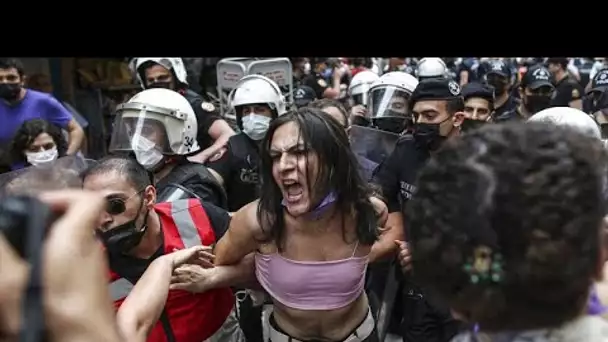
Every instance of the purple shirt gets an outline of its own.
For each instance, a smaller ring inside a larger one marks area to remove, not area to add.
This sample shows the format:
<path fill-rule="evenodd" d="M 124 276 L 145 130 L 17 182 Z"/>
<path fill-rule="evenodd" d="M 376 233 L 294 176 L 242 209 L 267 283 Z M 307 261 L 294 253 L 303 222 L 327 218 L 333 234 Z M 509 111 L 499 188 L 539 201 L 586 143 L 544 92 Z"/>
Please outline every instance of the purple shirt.
<path fill-rule="evenodd" d="M 9 105 L 4 101 L 0 99 L 0 145 L 10 143 L 13 137 L 16 132 L 24 122 L 33 119 L 43 119 L 60 127 L 66 129 L 68 124 L 72 119 L 71 113 L 59 102 L 49 94 L 27 89 L 24 99 L 20 102 L 14 105 Z"/>

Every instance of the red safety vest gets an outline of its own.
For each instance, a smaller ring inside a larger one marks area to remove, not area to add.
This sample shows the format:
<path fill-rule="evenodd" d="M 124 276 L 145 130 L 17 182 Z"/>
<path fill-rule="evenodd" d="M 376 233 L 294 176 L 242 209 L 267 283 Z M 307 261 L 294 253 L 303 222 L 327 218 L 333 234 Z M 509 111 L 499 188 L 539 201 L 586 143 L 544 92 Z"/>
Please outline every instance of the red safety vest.
<path fill-rule="evenodd" d="M 201 294 L 195 294 L 179 290 L 173 290 L 169 291 L 165 308 L 176 342 L 202 342 L 215 333 L 223 324 L 233 308 L 234 298 L 231 289 L 226 288 L 207 291 Z M 170 203 L 160 203 L 155 206 L 155 210 L 159 215 L 163 230 L 165 254 L 171 253 L 176 249 L 182 249 L 198 245 L 209 246 L 216 242 L 215 235 L 205 211 L 198 199 L 177 200 Z M 133 287 L 132 283 L 110 270 L 110 289 L 116 310 L 118 309 Z M 150 342 L 164 342 L 168 341 L 160 319 L 152 330 L 146 341 Z"/>

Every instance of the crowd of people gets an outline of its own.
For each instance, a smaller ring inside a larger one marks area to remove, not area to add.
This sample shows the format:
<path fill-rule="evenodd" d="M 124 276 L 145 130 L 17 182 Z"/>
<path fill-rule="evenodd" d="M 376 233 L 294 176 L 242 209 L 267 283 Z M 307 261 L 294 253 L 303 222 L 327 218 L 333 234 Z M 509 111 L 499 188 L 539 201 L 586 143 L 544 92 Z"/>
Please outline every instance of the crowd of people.
<path fill-rule="evenodd" d="M 569 58 L 366 58 L 292 57 L 293 104 L 272 79 L 261 75 L 246 75 L 236 83 L 227 101 L 236 118 L 234 128 L 208 97 L 190 90 L 183 59 L 138 57 L 130 62 L 142 90 L 117 108 L 107 157 L 88 161 L 81 150 L 85 132 L 65 105 L 50 95 L 26 87 L 24 70 L 18 59 L 0 59 L 0 237 L 0 339 L 8 341 L 291 342 L 603 342 L 608 340 L 608 284 L 603 277 L 608 257 L 608 95 L 608 66 L 593 67 L 588 83 Z"/>

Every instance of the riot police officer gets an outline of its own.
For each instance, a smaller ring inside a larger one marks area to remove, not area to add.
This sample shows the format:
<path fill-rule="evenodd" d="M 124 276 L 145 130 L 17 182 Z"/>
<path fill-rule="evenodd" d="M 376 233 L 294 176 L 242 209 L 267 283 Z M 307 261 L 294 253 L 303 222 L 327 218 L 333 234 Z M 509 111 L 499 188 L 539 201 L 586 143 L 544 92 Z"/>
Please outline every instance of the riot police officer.
<path fill-rule="evenodd" d="M 199 162 L 204 162 L 211 156 L 217 153 L 225 144 L 230 136 L 236 134 L 229 125 L 221 116 L 215 106 L 193 91 L 188 89 L 187 74 L 182 58 L 155 57 L 137 57 L 134 62 L 134 66 L 137 79 L 144 89 L 157 88 L 162 88 L 174 90 L 182 95 L 187 99 L 195 113 L 198 124 L 197 140 L 201 150 L 193 159 Z"/>
<path fill-rule="evenodd" d="M 411 95 L 409 107 L 415 119 L 413 134 L 405 134 L 396 144 L 393 151 L 376 170 L 373 180 L 381 189 L 386 199 L 389 212 L 387 227 L 405 227 L 405 236 L 408 236 L 401 208 L 414 195 L 416 188 L 416 176 L 418 171 L 427 161 L 430 155 L 440 148 L 445 140 L 459 135 L 461 125 L 465 117 L 464 104 L 459 85 L 455 81 L 445 78 L 433 78 L 421 81 Z M 423 341 L 447 341 L 460 329 L 460 324 L 452 319 L 449 310 L 445 305 L 437 304 L 433 298 L 429 298 L 423 289 L 417 287 L 405 279 L 398 294 L 403 294 L 402 305 L 396 305 L 393 315 L 398 317 L 395 323 L 401 323 L 400 333 L 404 342 Z M 388 331 L 395 332 L 394 328 Z"/>
<path fill-rule="evenodd" d="M 374 83 L 379 80 L 380 77 L 375 73 L 369 70 L 364 70 L 357 73 L 352 79 L 348 87 L 348 92 L 352 105 L 350 112 L 350 120 L 352 124 L 365 126 L 369 124 L 368 120 L 366 120 L 368 101 L 368 94 L 369 90 Z"/>
<path fill-rule="evenodd" d="M 265 135 L 271 120 L 286 112 L 284 99 L 277 84 L 268 78 L 258 75 L 250 75 L 242 78 L 235 87 L 229 100 L 235 111 L 237 125 L 242 132 L 230 138 L 226 147 L 220 151 L 219 155 L 212 158 L 207 164 L 218 180 L 225 188 L 228 195 L 228 209 L 232 212 L 236 211 L 246 204 L 258 198 L 258 145 Z"/>
<path fill-rule="evenodd" d="M 168 89 L 160 88 L 153 88 L 141 92 L 132 97 L 127 103 L 118 106 L 109 149 L 111 153 L 124 153 L 133 154 L 139 163 L 154 175 L 158 196 L 164 201 L 171 201 L 183 198 L 192 198 L 196 197 L 222 207 L 226 208 L 226 195 L 222 188 L 203 164 L 189 162 L 185 157 L 199 151 L 199 146 L 196 138 L 198 126 L 196 116 L 189 102 L 178 93 Z"/>
<path fill-rule="evenodd" d="M 404 72 L 397 71 L 387 73 L 381 76 L 371 87 L 368 94 L 369 98 L 368 102 L 371 119 L 371 125 L 376 128 L 381 130 L 399 134 L 411 127 L 412 116 L 409 110 L 409 102 L 410 96 L 418 84 L 418 80 L 413 76 Z"/>

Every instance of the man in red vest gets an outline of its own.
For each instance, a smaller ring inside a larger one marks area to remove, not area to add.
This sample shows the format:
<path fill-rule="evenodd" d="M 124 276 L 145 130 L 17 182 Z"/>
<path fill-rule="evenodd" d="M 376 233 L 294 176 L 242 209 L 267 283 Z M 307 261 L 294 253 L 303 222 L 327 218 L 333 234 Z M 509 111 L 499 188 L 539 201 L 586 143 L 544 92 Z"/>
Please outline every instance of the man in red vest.
<path fill-rule="evenodd" d="M 156 203 L 156 191 L 147 170 L 132 158 L 112 156 L 102 160 L 83 174 L 85 189 L 95 191 L 113 191 L 107 198 L 106 212 L 102 214 L 95 231 L 106 247 L 110 269 L 110 291 L 116 307 L 120 306 L 142 274 L 155 258 L 182 249 L 200 245 L 213 246 L 228 228 L 230 217 L 226 211 L 211 204 L 195 199 L 178 200 L 168 203 Z M 233 315 L 234 299 L 231 288 L 220 288 L 197 294 L 176 290 L 170 290 L 161 316 L 148 337 L 148 342 L 201 342 L 209 339 L 214 342 L 238 342 L 243 340 L 242 333 Z"/>

